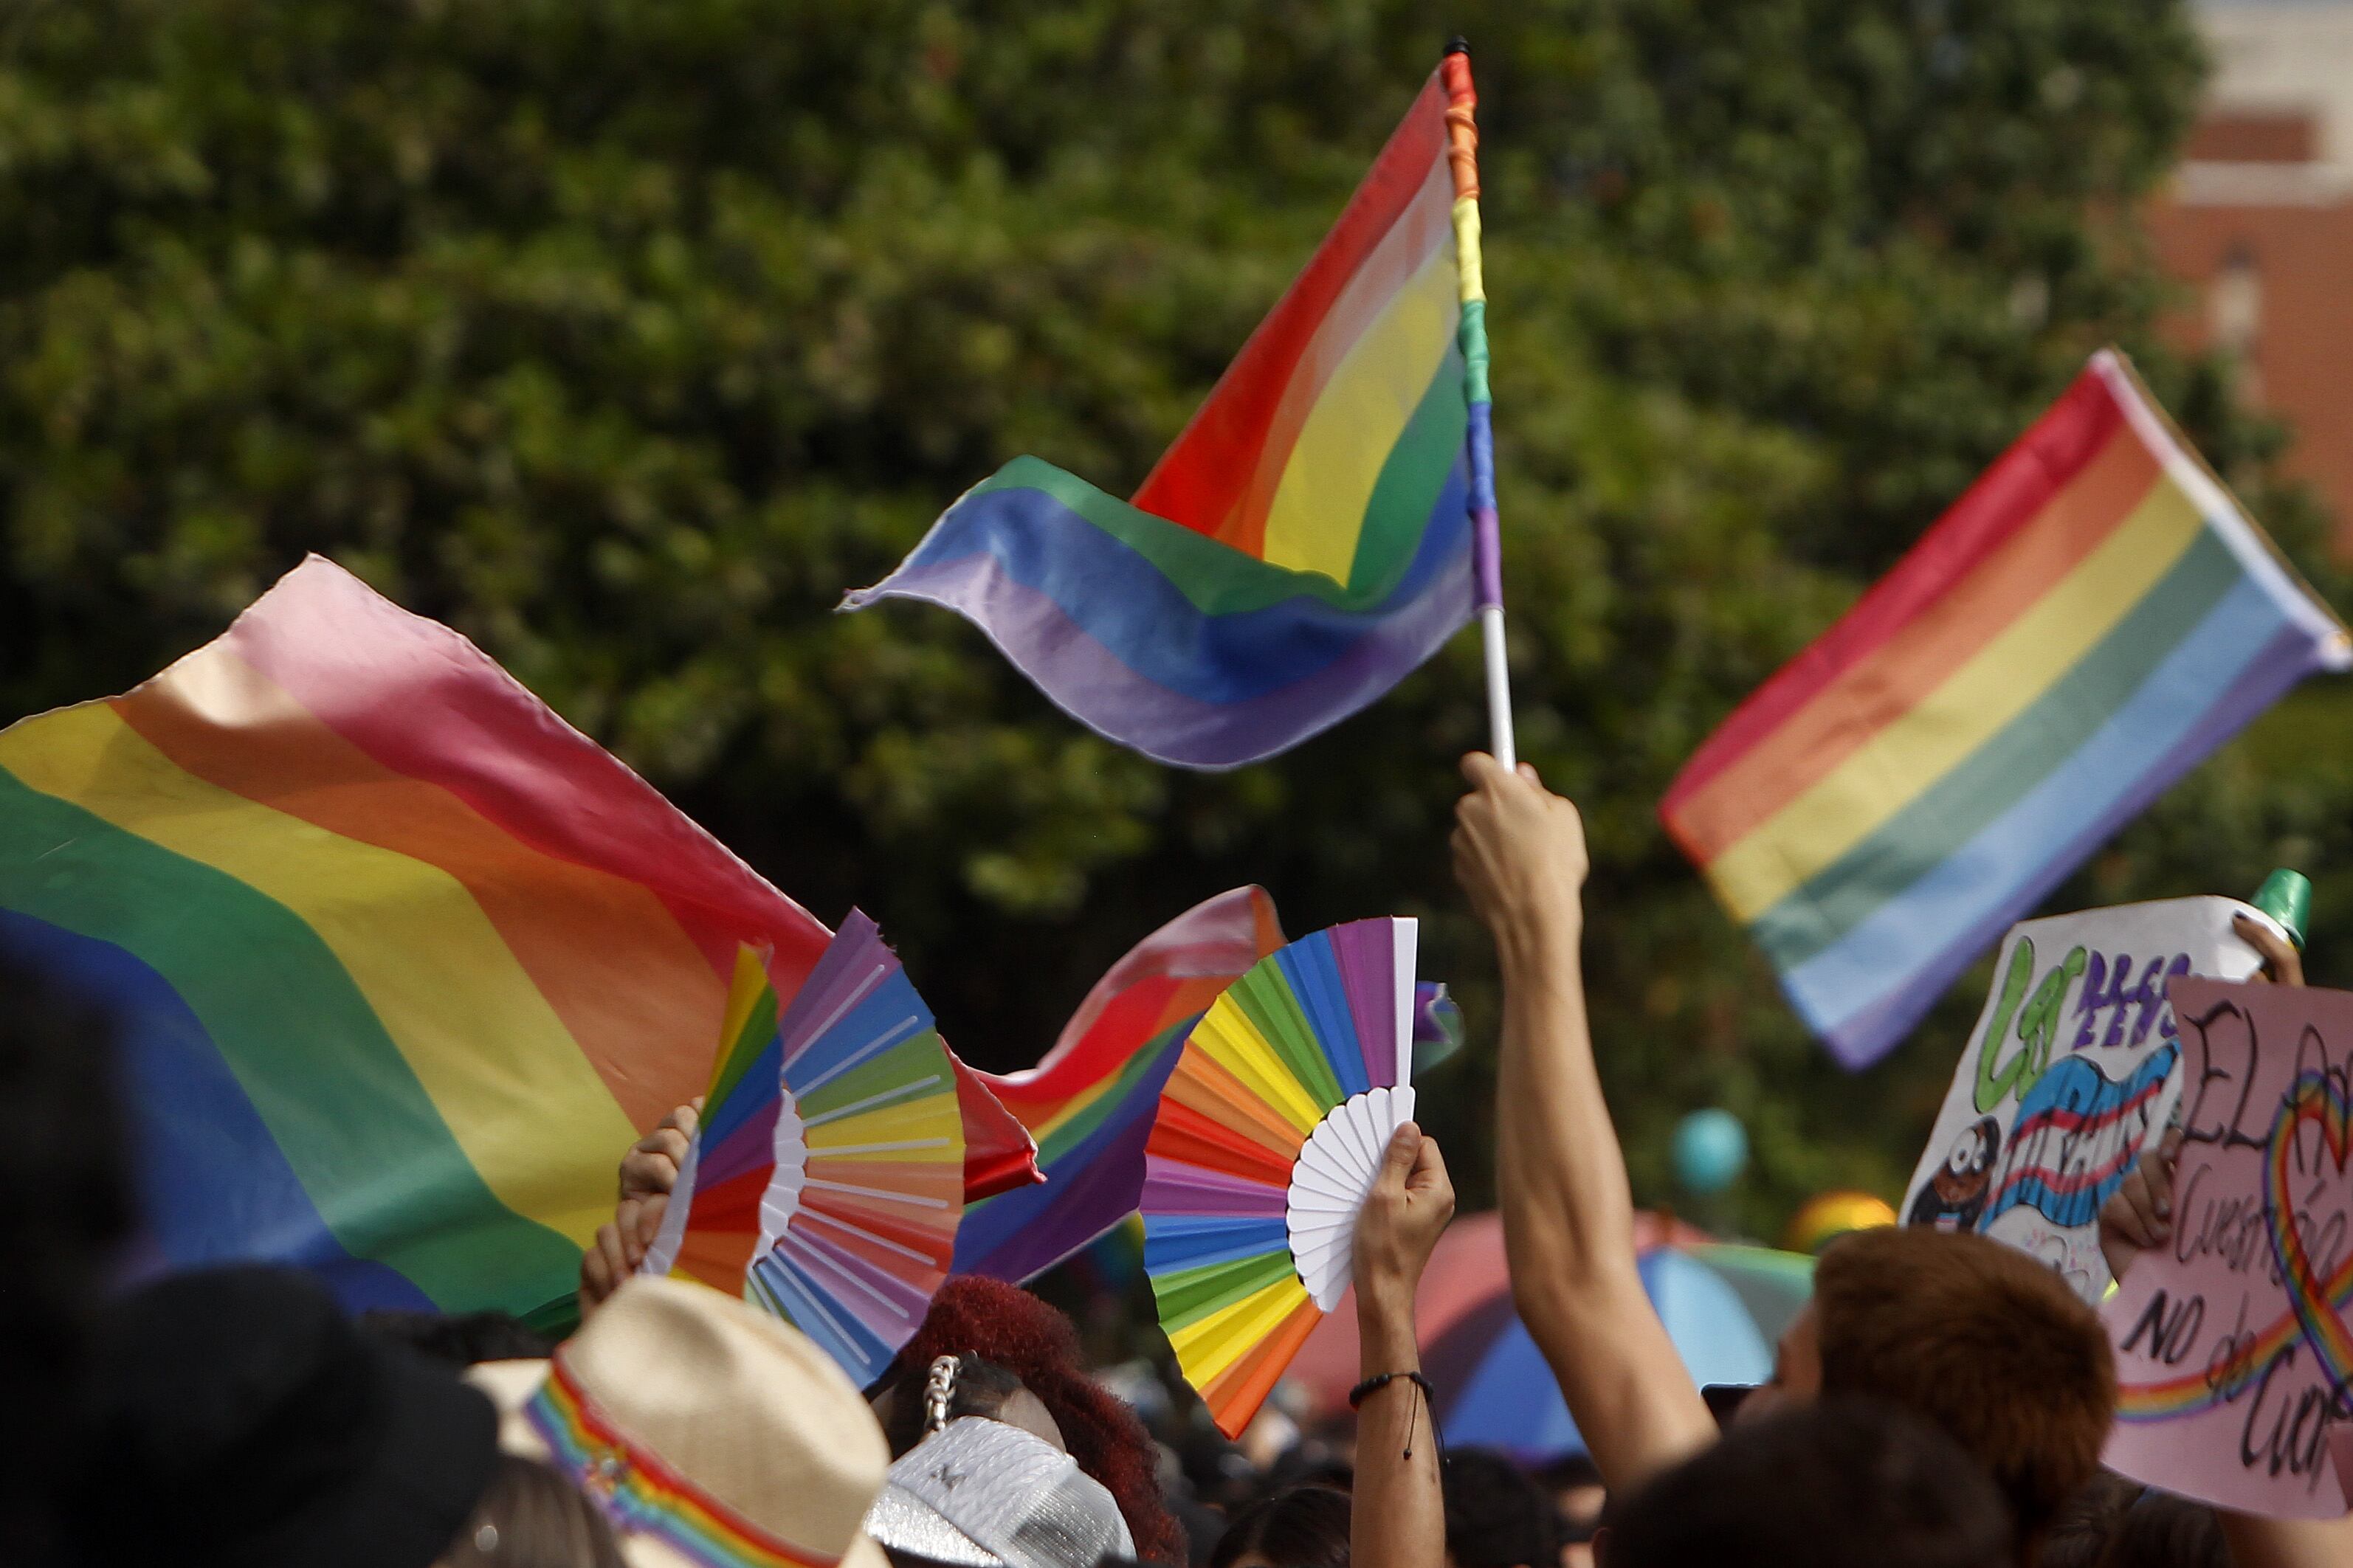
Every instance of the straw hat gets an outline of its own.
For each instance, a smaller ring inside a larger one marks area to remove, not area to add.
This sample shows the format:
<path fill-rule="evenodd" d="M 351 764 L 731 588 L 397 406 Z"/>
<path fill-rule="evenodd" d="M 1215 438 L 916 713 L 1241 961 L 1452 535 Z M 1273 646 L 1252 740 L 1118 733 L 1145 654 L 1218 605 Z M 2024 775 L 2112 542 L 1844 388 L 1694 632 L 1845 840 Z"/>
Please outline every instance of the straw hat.
<path fill-rule="evenodd" d="M 467 1373 L 501 1409 L 501 1444 L 510 1452 L 554 1464 L 606 1509 L 631 1568 L 886 1568 L 881 1553 L 859 1531 L 890 1464 L 886 1442 L 867 1404 L 834 1362 L 795 1328 L 741 1301 L 693 1282 L 643 1276 L 628 1280 L 549 1362 L 484 1363 Z"/>

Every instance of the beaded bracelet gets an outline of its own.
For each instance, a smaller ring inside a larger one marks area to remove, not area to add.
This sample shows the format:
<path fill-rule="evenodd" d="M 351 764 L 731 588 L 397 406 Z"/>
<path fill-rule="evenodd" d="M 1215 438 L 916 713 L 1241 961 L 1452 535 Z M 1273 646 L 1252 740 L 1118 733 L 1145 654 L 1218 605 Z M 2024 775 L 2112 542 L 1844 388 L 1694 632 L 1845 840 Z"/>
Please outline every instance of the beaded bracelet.
<path fill-rule="evenodd" d="M 1350 1391 L 1346 1400 L 1352 1409 L 1360 1409 L 1363 1400 L 1393 1382 L 1400 1380 L 1408 1381 L 1418 1386 L 1426 1397 L 1434 1402 L 1434 1390 L 1427 1378 L 1418 1371 L 1382 1373 L 1365 1379 Z"/>
<path fill-rule="evenodd" d="M 1401 1457 L 1409 1460 L 1413 1452 L 1412 1445 L 1419 1411 L 1423 1403 L 1428 1403 L 1432 1410 L 1434 1424 L 1435 1396 L 1434 1390 L 1429 1380 L 1419 1371 L 1386 1373 L 1366 1378 L 1349 1391 L 1348 1401 L 1352 1410 L 1360 1409 L 1363 1399 L 1397 1381 L 1407 1381 L 1418 1387 L 1423 1397 L 1415 1404 L 1409 1415 L 1409 1425 Z"/>

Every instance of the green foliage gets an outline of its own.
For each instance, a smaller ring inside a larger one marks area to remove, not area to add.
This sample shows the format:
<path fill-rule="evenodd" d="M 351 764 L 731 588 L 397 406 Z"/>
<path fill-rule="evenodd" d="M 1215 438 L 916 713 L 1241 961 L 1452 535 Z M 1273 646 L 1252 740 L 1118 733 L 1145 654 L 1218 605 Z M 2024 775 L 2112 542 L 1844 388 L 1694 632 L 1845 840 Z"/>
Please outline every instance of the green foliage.
<path fill-rule="evenodd" d="M 882 0 L 24 0 L 0 24 L 0 718 L 120 689 L 202 640 L 306 550 L 331 553 L 408 605 L 454 623 L 825 917 L 858 900 L 896 935 L 959 1047 L 987 1066 L 1031 1060 L 1092 977 L 1135 937 L 1198 898 L 1246 879 L 1271 886 L 1293 931 L 1379 910 L 1430 916 L 1431 972 L 1455 979 L 1477 1041 L 1497 1014 L 1488 956 L 1451 888 L 1444 841 L 1456 753 L 1482 742 L 1475 650 L 1465 638 L 1374 710 L 1276 763 L 1219 777 L 1171 773 L 1092 738 L 1053 711 L 958 621 L 907 605 L 837 619 L 838 595 L 882 574 L 952 497 L 1016 452 L 1032 451 L 1117 491 L 1135 484 L 1324 228 L 1455 26 L 1478 45 L 1495 384 L 1524 751 L 1586 807 L 1595 855 L 1589 952 L 1597 1029 L 1641 1194 L 1667 1199 L 1666 1132 L 1683 1110 L 1719 1102 L 1746 1119 L 1759 1163 L 1725 1217 L 1769 1232 L 1794 1200 L 1833 1182 L 1894 1192 L 1909 1168 L 1985 978 L 1974 976 L 1889 1064 L 1851 1079 L 1827 1063 L 1656 826 L 1652 806 L 1681 761 L 1736 701 L 1848 604 L 2105 341 L 2123 342 L 2211 455 L 2310 565 L 2319 521 L 2265 479 L 2277 435 L 2247 425 L 2211 367 L 2177 363 L 2150 335 L 2165 297 L 2127 220 L 2187 127 L 2200 68 L 2185 14 L 2137 0 L 1464 0 L 1448 18 L 1392 0 L 928 4 Z M 2316 866 L 2344 843 L 2353 763 L 2309 771 L 2274 726 L 2200 772 L 2052 902 L 2251 888 L 2274 859 Z M 1425 1100 L 1458 1149 L 1483 1148 L 1490 1054 L 1473 1047 Z M 2323 881 L 2317 925 L 2353 913 L 2353 889 Z M 1490 1178 L 1477 1156 L 1456 1161 L 1474 1202 Z"/>

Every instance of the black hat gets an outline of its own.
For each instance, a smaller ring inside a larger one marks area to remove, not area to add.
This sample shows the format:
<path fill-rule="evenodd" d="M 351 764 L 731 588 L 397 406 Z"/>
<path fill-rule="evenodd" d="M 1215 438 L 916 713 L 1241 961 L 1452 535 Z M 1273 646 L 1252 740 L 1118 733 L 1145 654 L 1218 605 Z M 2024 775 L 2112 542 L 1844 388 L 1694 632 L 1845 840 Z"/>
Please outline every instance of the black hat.
<path fill-rule="evenodd" d="M 361 1335 L 319 1283 L 294 1269 L 237 1266 L 168 1277 L 110 1306 L 98 1323 L 83 1414 L 79 1510 L 95 1561 L 258 1568 L 332 1563 L 340 1568 L 429 1568 L 464 1525 L 490 1481 L 496 1458 L 496 1416 L 490 1401 L 444 1369 Z"/>

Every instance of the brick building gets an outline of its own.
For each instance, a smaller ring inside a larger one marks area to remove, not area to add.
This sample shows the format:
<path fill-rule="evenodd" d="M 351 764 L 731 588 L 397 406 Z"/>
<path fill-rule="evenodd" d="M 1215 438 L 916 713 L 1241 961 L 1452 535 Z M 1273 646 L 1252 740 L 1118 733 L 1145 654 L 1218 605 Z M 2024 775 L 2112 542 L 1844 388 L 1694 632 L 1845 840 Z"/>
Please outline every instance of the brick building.
<path fill-rule="evenodd" d="M 2199 14 L 2214 65 L 2206 110 L 2169 192 L 2149 216 L 2152 234 L 2165 265 L 2199 292 L 2197 306 L 2181 326 L 2191 341 L 2220 347 L 2238 359 L 2241 395 L 2286 420 L 2295 434 L 2288 467 L 2316 488 L 2336 515 L 2339 553 L 2353 558 L 2353 0 L 2204 0 Z"/>

